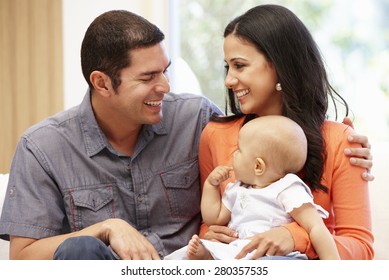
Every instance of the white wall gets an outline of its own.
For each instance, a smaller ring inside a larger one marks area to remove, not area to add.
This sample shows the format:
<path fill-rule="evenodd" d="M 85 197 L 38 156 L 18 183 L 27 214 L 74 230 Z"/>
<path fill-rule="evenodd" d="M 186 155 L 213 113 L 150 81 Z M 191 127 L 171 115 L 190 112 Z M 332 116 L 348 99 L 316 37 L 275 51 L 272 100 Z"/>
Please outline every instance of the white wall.
<path fill-rule="evenodd" d="M 138 14 L 149 20 L 155 24 L 165 33 L 167 46 L 169 47 L 168 21 L 169 15 L 169 0 L 81 0 L 63 0 L 63 49 L 64 55 L 63 59 L 64 63 L 64 110 L 80 103 L 87 89 L 87 84 L 83 77 L 80 62 L 80 50 L 83 37 L 86 30 L 89 25 L 98 15 L 109 10 L 118 9 L 125 9 Z"/>

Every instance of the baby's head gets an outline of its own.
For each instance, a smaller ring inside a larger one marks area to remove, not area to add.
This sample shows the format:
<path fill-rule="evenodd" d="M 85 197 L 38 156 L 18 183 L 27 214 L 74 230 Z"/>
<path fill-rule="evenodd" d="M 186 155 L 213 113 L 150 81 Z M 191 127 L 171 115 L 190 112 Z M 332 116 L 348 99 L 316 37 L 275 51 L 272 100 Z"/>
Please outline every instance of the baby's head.
<path fill-rule="evenodd" d="M 259 117 L 248 122 L 240 129 L 238 140 L 238 149 L 234 154 L 233 166 L 236 178 L 248 184 L 259 184 L 258 180 L 269 182 L 277 180 L 289 173 L 298 173 L 304 166 L 307 155 L 307 139 L 302 129 L 297 123 L 286 117 L 276 115 Z"/>

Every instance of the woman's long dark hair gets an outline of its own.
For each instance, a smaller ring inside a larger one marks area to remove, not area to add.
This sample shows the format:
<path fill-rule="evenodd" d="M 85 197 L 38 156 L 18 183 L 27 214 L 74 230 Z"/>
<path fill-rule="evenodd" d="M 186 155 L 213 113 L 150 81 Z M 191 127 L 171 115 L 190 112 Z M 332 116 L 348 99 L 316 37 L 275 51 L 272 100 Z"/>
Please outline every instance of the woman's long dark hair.
<path fill-rule="evenodd" d="M 308 140 L 308 153 L 303 180 L 314 190 L 328 191 L 328 187 L 321 185 L 321 179 L 326 158 L 325 145 L 321 132 L 321 127 L 326 117 L 328 106 L 328 98 L 330 97 L 336 109 L 336 101 L 340 100 L 346 109 L 346 116 L 348 112 L 348 106 L 345 100 L 333 89 L 328 80 L 324 64 L 319 50 L 309 31 L 296 15 L 286 8 L 276 5 L 260 5 L 249 10 L 229 23 L 224 32 L 224 37 L 233 34 L 241 39 L 251 42 L 275 67 L 278 79 L 282 86 L 283 97 L 282 114 L 298 123 L 303 129 Z M 231 116 L 222 118 L 216 117 L 214 121 L 228 121 L 244 116 L 232 90 L 229 88 L 227 101 Z M 258 116 L 246 115 L 245 123 Z"/>

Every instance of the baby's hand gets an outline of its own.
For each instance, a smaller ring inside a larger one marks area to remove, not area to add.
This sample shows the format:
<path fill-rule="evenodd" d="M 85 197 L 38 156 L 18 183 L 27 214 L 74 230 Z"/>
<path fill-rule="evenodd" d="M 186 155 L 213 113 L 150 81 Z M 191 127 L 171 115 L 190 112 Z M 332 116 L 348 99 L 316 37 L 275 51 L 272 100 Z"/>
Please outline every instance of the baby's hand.
<path fill-rule="evenodd" d="M 228 166 L 218 166 L 211 172 L 208 178 L 209 183 L 214 186 L 219 186 L 220 183 L 230 178 L 230 171 L 234 170 L 233 169 L 232 167 Z"/>

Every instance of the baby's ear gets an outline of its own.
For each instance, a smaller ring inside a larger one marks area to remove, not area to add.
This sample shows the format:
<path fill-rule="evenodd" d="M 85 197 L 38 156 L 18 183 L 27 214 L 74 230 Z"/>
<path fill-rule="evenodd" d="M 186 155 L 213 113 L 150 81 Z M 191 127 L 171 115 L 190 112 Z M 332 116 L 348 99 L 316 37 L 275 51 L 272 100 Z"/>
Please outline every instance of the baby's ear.
<path fill-rule="evenodd" d="M 256 158 L 255 161 L 255 175 L 259 175 L 257 176 L 263 175 L 263 173 L 264 173 L 266 169 L 266 165 L 263 159 L 261 158 Z"/>

